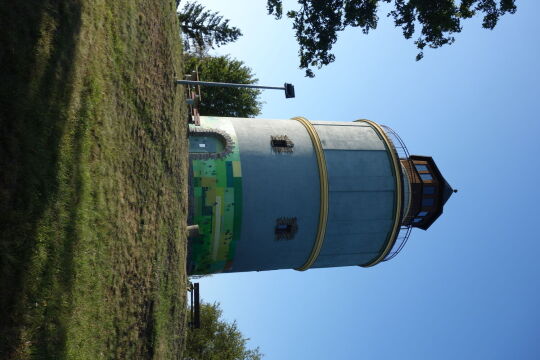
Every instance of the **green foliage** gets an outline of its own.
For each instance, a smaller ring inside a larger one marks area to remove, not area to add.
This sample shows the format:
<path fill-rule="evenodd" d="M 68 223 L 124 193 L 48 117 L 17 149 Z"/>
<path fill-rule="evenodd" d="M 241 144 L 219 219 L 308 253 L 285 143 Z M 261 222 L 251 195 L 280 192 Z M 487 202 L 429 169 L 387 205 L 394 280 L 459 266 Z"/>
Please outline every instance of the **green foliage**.
<path fill-rule="evenodd" d="M 260 114 L 262 103 L 257 99 L 262 91 L 255 89 L 201 86 L 201 101 L 199 107 L 199 111 L 201 115 L 237 117 L 252 117 Z M 185 73 L 188 74 L 198 68 L 199 76 L 200 80 L 205 81 L 249 84 L 253 84 L 258 81 L 249 67 L 245 66 L 243 62 L 226 56 L 185 56 Z"/>
<path fill-rule="evenodd" d="M 186 50 L 204 51 L 205 49 L 212 48 L 237 40 L 242 34 L 238 28 L 229 26 L 229 20 L 225 19 L 216 12 L 206 10 L 204 6 L 195 2 L 188 2 L 183 7 L 181 11 L 177 13 L 184 40 L 184 46 Z"/>
<path fill-rule="evenodd" d="M 513 14 L 516 10 L 515 0 L 500 0 L 498 6 L 495 0 L 461 0 L 460 2 L 452 0 L 329 0 L 325 1 L 299 0 L 300 10 L 288 11 L 286 15 L 293 20 L 293 25 L 300 48 L 300 67 L 306 70 L 306 76 L 314 77 L 311 67 L 319 68 L 334 61 L 335 57 L 330 51 L 337 40 L 337 32 L 344 30 L 347 26 L 358 27 L 366 34 L 377 27 L 378 19 L 377 11 L 380 2 L 393 3 L 393 9 L 387 14 L 394 19 L 395 26 L 401 28 L 406 39 L 410 39 L 416 32 L 416 26 L 420 26 L 420 33 L 414 42 L 419 50 L 416 59 L 420 60 L 423 56 L 424 47 L 437 48 L 447 44 L 452 44 L 456 39 L 451 35 L 462 31 L 461 21 L 472 17 L 478 14 L 483 14 L 483 27 L 487 29 L 493 29 L 501 16 L 507 13 Z M 283 15 L 282 0 L 267 0 L 267 9 L 269 14 L 275 16 L 278 20 Z"/>
<path fill-rule="evenodd" d="M 183 355 L 184 359 L 205 360 L 260 360 L 263 356 L 260 352 L 258 347 L 254 349 L 247 349 L 246 344 L 249 339 L 243 337 L 237 327 L 236 322 L 228 323 L 220 319 L 222 314 L 219 304 L 209 304 L 201 303 L 201 328 L 190 330 L 187 337 L 186 346 Z"/>

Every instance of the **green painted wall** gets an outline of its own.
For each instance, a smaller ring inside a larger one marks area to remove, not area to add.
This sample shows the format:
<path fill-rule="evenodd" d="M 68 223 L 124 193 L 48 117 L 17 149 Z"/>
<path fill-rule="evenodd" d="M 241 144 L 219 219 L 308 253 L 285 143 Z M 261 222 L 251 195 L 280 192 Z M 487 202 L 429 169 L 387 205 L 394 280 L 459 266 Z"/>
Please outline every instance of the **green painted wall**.
<path fill-rule="evenodd" d="M 242 175 L 239 150 L 235 132 L 231 122 L 225 118 L 203 117 L 201 121 L 201 128 L 212 129 L 218 129 L 228 134 L 233 140 L 232 152 L 222 158 L 200 160 L 196 159 L 190 159 L 193 172 L 193 217 L 194 223 L 199 225 L 200 237 L 191 243 L 191 249 L 192 263 L 196 266 L 191 272 L 195 274 L 206 274 L 226 271 L 232 267 L 236 243 L 240 237 L 242 213 Z M 198 141 L 191 137 L 190 142 L 198 145 Z"/>

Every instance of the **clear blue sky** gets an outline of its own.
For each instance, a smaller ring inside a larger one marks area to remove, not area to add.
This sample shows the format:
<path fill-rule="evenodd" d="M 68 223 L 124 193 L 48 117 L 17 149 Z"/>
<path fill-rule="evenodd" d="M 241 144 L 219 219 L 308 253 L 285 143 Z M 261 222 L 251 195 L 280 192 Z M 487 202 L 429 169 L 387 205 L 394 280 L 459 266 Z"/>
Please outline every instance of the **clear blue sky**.
<path fill-rule="evenodd" d="M 336 62 L 318 71 L 315 79 L 306 79 L 298 68 L 297 46 L 288 20 L 277 21 L 266 14 L 265 0 L 202 1 L 231 20 L 245 35 L 235 43 L 218 49 L 217 54 L 231 54 L 252 68 L 262 84 L 281 84 L 286 81 L 295 84 L 297 98 L 286 100 L 281 92 L 265 92 L 262 118 L 288 118 L 300 115 L 313 120 L 349 121 L 366 118 L 388 125 L 399 133 L 412 154 L 432 155 L 451 186 L 460 189 L 448 202 L 444 213 L 428 231 L 415 230 L 404 250 L 392 261 L 367 269 L 356 267 L 299 271 L 287 270 L 257 273 L 223 274 L 200 280 L 203 300 L 221 303 L 225 318 L 237 321 L 242 332 L 251 339 L 251 346 L 259 345 L 268 359 L 540 359 L 540 243 L 539 184 L 540 124 L 538 112 L 540 97 L 540 44 L 538 27 L 539 1 L 518 1 L 518 13 L 502 17 L 494 32 L 482 29 L 479 18 L 466 22 L 454 45 L 426 52 L 424 60 L 415 63 L 414 42 L 405 40 L 382 12 L 379 28 L 366 37 L 354 28 L 341 34 L 335 48 Z M 285 9 L 296 7 L 295 1 L 286 1 Z"/>

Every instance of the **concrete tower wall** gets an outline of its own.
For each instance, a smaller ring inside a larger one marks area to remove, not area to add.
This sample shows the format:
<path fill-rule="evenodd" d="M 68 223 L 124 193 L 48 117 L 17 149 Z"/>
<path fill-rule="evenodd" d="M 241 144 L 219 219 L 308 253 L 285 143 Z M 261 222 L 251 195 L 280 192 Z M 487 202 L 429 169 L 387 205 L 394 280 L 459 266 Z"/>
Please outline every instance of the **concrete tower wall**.
<path fill-rule="evenodd" d="M 240 239 L 237 244 L 232 271 L 270 270 L 299 267 L 305 262 L 313 245 L 317 230 L 319 216 L 320 190 L 318 167 L 311 140 L 304 126 L 299 122 L 292 120 L 239 119 L 231 119 L 236 133 L 241 159 L 243 179 L 243 215 Z M 276 220 L 281 217 L 297 218 L 298 231 L 292 240 L 276 240 L 274 232 Z M 272 150 L 270 137 L 285 135 L 294 143 L 293 151 L 289 153 L 279 153 Z"/>
<path fill-rule="evenodd" d="M 231 271 L 265 270 L 300 267 L 306 260 L 313 246 L 316 235 L 320 202 L 319 174 L 312 142 L 304 126 L 297 121 L 289 120 L 233 119 L 241 155 L 243 178 L 243 216 L 241 236 L 236 249 L 234 264 Z M 329 191 L 329 209 L 325 240 L 320 253 L 312 267 L 328 267 L 366 264 L 378 257 L 385 245 L 394 222 L 395 208 L 395 178 L 392 172 L 391 158 L 383 140 L 369 124 L 361 123 L 313 122 L 322 144 L 328 173 Z M 299 232 L 290 240 L 276 240 L 274 233 L 276 219 L 283 216 L 297 218 Z M 279 154 L 272 151 L 269 141 L 272 135 L 286 135 L 294 142 L 294 151 L 289 154 Z"/>
<path fill-rule="evenodd" d="M 329 192 L 329 212 L 325 239 L 320 253 L 313 267 L 329 267 L 367 264 L 377 258 L 385 246 L 394 223 L 396 181 L 392 171 L 392 163 L 388 149 L 379 134 L 368 123 L 313 122 L 323 147 L 328 172 Z"/>

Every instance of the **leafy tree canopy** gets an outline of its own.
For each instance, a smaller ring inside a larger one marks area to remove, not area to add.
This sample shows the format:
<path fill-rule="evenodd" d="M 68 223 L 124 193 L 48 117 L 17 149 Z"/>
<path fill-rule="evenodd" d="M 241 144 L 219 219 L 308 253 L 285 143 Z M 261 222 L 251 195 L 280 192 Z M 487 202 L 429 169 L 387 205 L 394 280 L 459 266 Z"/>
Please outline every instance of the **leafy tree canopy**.
<path fill-rule="evenodd" d="M 183 354 L 183 358 L 187 359 L 202 360 L 260 360 L 263 356 L 260 352 L 258 347 L 254 349 L 249 349 L 246 347 L 248 339 L 244 337 L 238 329 L 236 323 L 228 323 L 221 319 L 222 312 L 218 304 L 211 304 L 201 303 L 201 328 L 197 329 L 189 330 L 186 342 L 186 348 Z"/>
<path fill-rule="evenodd" d="M 258 98 L 262 91 L 255 89 L 201 86 L 201 101 L 199 105 L 200 115 L 238 117 L 253 117 L 260 114 L 262 105 Z M 203 81 L 224 82 L 246 84 L 255 84 L 257 80 L 249 67 L 245 66 L 243 62 L 226 56 L 204 56 L 186 55 L 184 59 L 185 65 L 185 73 L 188 74 L 198 68 L 199 78 Z"/>
<path fill-rule="evenodd" d="M 233 42 L 239 38 L 242 34 L 238 28 L 230 26 L 228 19 L 224 19 L 219 13 L 206 10 L 204 6 L 195 2 L 187 2 L 177 14 L 184 39 L 184 46 L 187 51 L 203 52 L 207 49 Z M 176 2 L 178 7 L 179 1 Z"/>
<path fill-rule="evenodd" d="M 377 27 L 378 19 L 377 10 L 380 2 L 392 3 L 393 9 L 387 14 L 394 19 L 395 26 L 401 28 L 406 39 L 416 36 L 415 44 L 419 50 L 416 59 L 420 60 L 423 56 L 424 47 L 438 48 L 446 44 L 452 44 L 455 40 L 452 34 L 461 32 L 462 28 L 461 21 L 479 14 L 483 15 L 483 27 L 487 29 L 493 29 L 501 16 L 507 13 L 515 13 L 516 9 L 515 0 L 500 0 L 498 4 L 495 0 L 327 0 L 323 1 L 315 0 L 297 0 L 300 6 L 299 10 L 291 10 L 286 13 L 287 17 L 293 19 L 293 25 L 300 48 L 300 67 L 306 70 L 306 76 L 314 77 L 311 67 L 319 68 L 334 61 L 335 57 L 330 51 L 337 38 L 337 32 L 344 30 L 347 26 L 358 27 L 366 34 Z M 283 14 L 282 0 L 267 0 L 268 13 L 279 19 Z M 419 34 L 415 27 L 420 27 Z"/>

